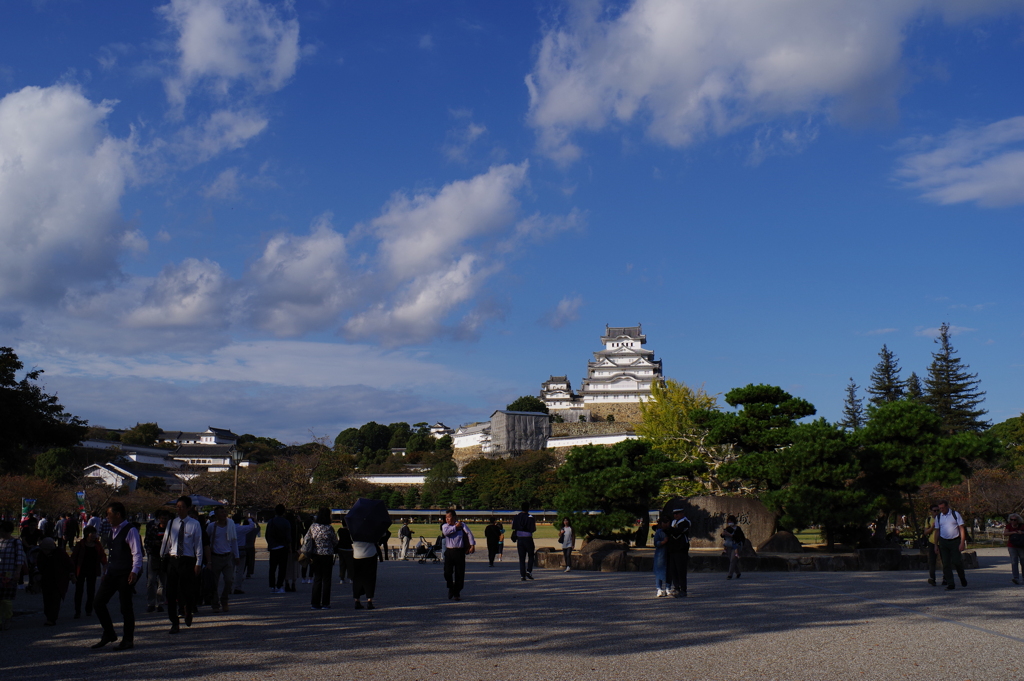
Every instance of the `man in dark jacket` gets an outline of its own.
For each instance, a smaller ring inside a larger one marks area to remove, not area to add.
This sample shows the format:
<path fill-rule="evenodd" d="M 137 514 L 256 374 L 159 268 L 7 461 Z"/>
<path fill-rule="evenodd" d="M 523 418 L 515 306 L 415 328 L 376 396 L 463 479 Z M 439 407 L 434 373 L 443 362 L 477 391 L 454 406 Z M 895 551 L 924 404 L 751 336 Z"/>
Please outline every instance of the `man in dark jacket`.
<path fill-rule="evenodd" d="M 291 524 L 285 516 L 286 510 L 283 504 L 278 504 L 275 509 L 275 516 L 266 525 L 265 534 L 270 563 L 269 584 L 272 593 L 285 593 L 284 586 L 288 558 L 292 540 Z"/>
<path fill-rule="evenodd" d="M 489 566 L 493 568 L 495 557 L 498 551 L 501 533 L 501 529 L 498 526 L 496 521 L 492 520 L 490 524 L 485 527 L 484 534 L 486 540 Z"/>
<path fill-rule="evenodd" d="M 677 597 L 687 597 L 687 577 L 690 522 L 685 516 L 685 510 L 676 508 L 673 512 L 673 518 L 666 533 L 668 540 L 667 547 L 668 569 L 669 578 L 673 586 L 672 596 Z"/>
<path fill-rule="evenodd" d="M 529 504 L 524 502 L 521 506 L 521 512 L 515 516 L 512 525 L 512 540 L 517 544 L 521 577 L 521 581 L 533 580 L 532 572 L 534 563 L 535 544 L 533 536 L 536 531 L 536 520 L 529 512 Z"/>

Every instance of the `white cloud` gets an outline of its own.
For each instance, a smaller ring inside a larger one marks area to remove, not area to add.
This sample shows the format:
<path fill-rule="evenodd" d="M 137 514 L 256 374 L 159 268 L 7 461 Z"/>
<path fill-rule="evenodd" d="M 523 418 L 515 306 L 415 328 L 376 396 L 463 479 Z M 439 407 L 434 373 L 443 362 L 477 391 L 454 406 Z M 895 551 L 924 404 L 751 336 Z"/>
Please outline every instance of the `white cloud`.
<path fill-rule="evenodd" d="M 344 237 L 333 229 L 328 213 L 318 219 L 306 238 L 284 233 L 270 239 L 261 258 L 252 265 L 245 281 L 250 291 L 248 303 L 251 322 L 254 326 L 279 336 L 297 336 L 310 330 L 331 326 L 336 323 L 338 315 L 352 300 L 353 295 Z"/>
<path fill-rule="evenodd" d="M 475 123 L 472 119 L 472 112 L 463 110 L 451 111 L 454 118 L 465 119 L 465 123 L 449 131 L 443 150 L 449 160 L 460 162 L 467 162 L 470 148 L 488 131 L 485 125 Z"/>
<path fill-rule="evenodd" d="M 926 337 L 937 338 L 940 333 L 940 328 L 936 327 L 926 328 L 920 327 L 915 331 L 915 335 Z M 950 325 L 948 329 L 950 336 L 958 335 L 958 334 L 976 331 L 977 329 L 973 328 Z"/>
<path fill-rule="evenodd" d="M 928 137 L 904 141 L 915 150 L 900 159 L 897 175 L 910 186 L 922 190 L 924 197 L 941 204 L 951 204 L 973 201 L 983 206 L 1004 206 L 1024 204 L 1024 115 L 983 126 L 958 128 L 938 138 Z"/>
<path fill-rule="evenodd" d="M 178 34 L 176 74 L 165 80 L 165 88 L 172 105 L 182 107 L 191 91 L 198 85 L 205 85 L 216 95 L 227 98 L 236 84 L 244 84 L 260 92 L 279 90 L 294 74 L 300 56 L 298 20 L 294 18 L 284 18 L 275 6 L 255 0 L 173 0 L 158 10 Z"/>
<path fill-rule="evenodd" d="M 900 84 L 902 45 L 907 24 L 925 12 L 943 12 L 947 20 L 962 20 L 981 13 L 997 12 L 1014 6 L 1006 2 L 932 3 L 921 0 L 833 3 L 798 0 L 736 0 L 732 2 L 707 2 L 696 0 L 635 0 L 621 10 L 599 1 L 572 3 L 563 22 L 552 25 L 542 36 L 534 69 L 526 78 L 531 101 L 528 122 L 538 130 L 540 149 L 558 162 L 573 162 L 582 152 L 572 139 L 577 132 L 640 122 L 652 140 L 676 147 L 766 121 L 822 115 L 856 119 L 875 111 L 891 116 Z"/>
<path fill-rule="evenodd" d="M 384 260 L 392 275 L 399 278 L 417 277 L 437 272 L 459 257 L 459 251 L 468 240 L 497 231 L 513 223 L 519 204 L 514 194 L 526 181 L 528 161 L 517 165 L 510 164 L 492 167 L 488 172 L 470 179 L 451 182 L 435 194 L 422 193 L 411 196 L 396 194 L 386 206 L 383 214 L 370 223 L 382 242 L 380 248 Z"/>
<path fill-rule="evenodd" d="M 119 273 L 117 261 L 122 245 L 141 246 L 141 235 L 127 229 L 120 216 L 120 200 L 132 171 L 133 140 L 114 138 L 102 124 L 116 103 L 108 101 L 93 104 L 74 86 L 58 85 L 46 88 L 27 87 L 0 99 L 0 254 L 0 302 L 57 302 L 72 285 L 117 277 Z"/>
<path fill-rule="evenodd" d="M 880 328 L 871 330 L 864 333 L 864 335 L 883 335 L 896 332 L 898 331 L 898 329 L 889 327 L 890 328 Z"/>
<path fill-rule="evenodd" d="M 432 49 L 434 46 L 434 42 L 432 37 L 430 34 L 426 34 L 421 36 L 418 42 L 418 44 L 421 49 L 428 50 Z"/>
<path fill-rule="evenodd" d="M 242 147 L 251 139 L 265 130 L 269 121 L 260 113 L 251 109 L 232 111 L 225 108 L 214 112 L 199 125 L 182 129 L 178 151 L 187 161 L 204 162 L 225 151 L 234 150 Z"/>
<path fill-rule="evenodd" d="M 542 323 L 553 328 L 557 329 L 579 319 L 579 310 L 583 303 L 583 299 L 581 295 L 564 296 L 555 307 L 546 314 L 541 320 Z"/>
<path fill-rule="evenodd" d="M 221 172 L 213 182 L 202 190 L 202 195 L 208 198 L 215 198 L 228 200 L 237 198 L 239 186 L 239 169 L 236 167 L 231 167 Z"/>
<path fill-rule="evenodd" d="M 177 266 L 167 266 L 146 291 L 141 305 L 128 313 L 124 319 L 128 327 L 184 327 L 193 328 L 204 327 L 219 329 L 227 325 L 228 297 L 231 286 L 229 281 L 218 263 L 207 260 L 189 258 Z"/>
<path fill-rule="evenodd" d="M 370 309 L 351 318 L 345 325 L 345 332 L 353 338 L 378 337 L 386 344 L 391 345 L 428 341 L 443 328 L 448 314 L 457 306 L 471 299 L 484 279 L 495 270 L 480 269 L 480 260 L 476 255 L 467 254 L 445 269 L 439 269 L 416 277 L 396 295 L 393 301 L 377 303 Z"/>

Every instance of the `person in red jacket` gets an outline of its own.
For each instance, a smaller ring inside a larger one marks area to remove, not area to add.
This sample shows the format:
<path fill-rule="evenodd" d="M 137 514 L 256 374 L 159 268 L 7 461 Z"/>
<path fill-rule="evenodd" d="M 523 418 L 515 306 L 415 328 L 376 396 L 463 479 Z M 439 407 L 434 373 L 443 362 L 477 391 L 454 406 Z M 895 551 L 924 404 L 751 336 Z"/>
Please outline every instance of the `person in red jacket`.
<path fill-rule="evenodd" d="M 81 618 L 83 591 L 86 595 L 85 615 L 92 615 L 95 592 L 96 579 L 101 576 L 104 567 L 107 563 L 106 553 L 98 538 L 96 527 L 87 526 L 84 533 L 83 540 L 76 545 L 71 555 L 71 562 L 74 568 L 76 577 L 76 583 L 74 600 L 75 604 L 75 610 L 74 619 Z"/>

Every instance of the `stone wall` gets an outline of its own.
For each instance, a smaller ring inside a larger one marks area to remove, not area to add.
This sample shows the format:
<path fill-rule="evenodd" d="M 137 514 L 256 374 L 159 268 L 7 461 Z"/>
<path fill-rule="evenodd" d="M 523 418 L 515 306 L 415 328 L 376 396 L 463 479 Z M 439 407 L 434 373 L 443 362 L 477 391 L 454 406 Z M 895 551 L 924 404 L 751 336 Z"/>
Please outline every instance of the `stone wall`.
<path fill-rule="evenodd" d="M 639 403 L 601 403 L 596 402 L 585 404 L 591 410 L 592 418 L 602 420 L 606 419 L 609 414 L 613 416 L 616 422 L 635 423 L 643 422 L 642 415 L 640 409 Z"/>
<path fill-rule="evenodd" d="M 634 427 L 632 423 L 604 422 L 582 422 L 570 423 L 551 423 L 551 437 L 580 437 L 590 435 L 603 435 L 630 432 L 634 432 Z"/>
<path fill-rule="evenodd" d="M 723 541 L 720 536 L 728 515 L 736 515 L 739 526 L 748 540 L 755 546 L 759 546 L 770 538 L 775 532 L 776 515 L 771 512 L 758 500 L 746 497 L 708 497 L 690 497 L 682 500 L 682 504 L 691 523 L 691 546 L 697 548 L 723 546 Z"/>
<path fill-rule="evenodd" d="M 456 448 L 453 452 L 453 458 L 460 470 L 469 462 L 482 456 L 482 445 L 474 445 L 474 446 L 463 448 Z"/>

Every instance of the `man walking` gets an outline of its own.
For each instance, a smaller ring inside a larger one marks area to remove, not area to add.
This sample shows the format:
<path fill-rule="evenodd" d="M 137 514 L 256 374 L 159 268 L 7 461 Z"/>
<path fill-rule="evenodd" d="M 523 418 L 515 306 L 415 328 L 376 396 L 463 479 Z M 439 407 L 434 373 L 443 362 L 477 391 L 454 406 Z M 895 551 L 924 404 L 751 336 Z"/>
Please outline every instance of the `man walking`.
<path fill-rule="evenodd" d="M 235 530 L 237 538 L 236 544 L 238 549 L 239 557 L 235 569 L 233 594 L 238 595 L 244 594 L 241 587 L 245 579 L 246 569 L 248 558 L 248 537 L 255 529 L 255 525 L 243 524 L 243 517 L 241 513 L 236 513 L 232 518 L 235 525 Z"/>
<path fill-rule="evenodd" d="M 487 547 L 489 567 L 494 567 L 494 562 L 499 546 L 501 531 L 495 520 L 492 519 L 491 523 L 485 527 L 484 533 Z"/>
<path fill-rule="evenodd" d="M 673 510 L 673 519 L 666 533 L 668 537 L 667 550 L 669 580 L 673 586 L 672 596 L 677 597 L 687 597 L 687 578 L 688 560 L 690 521 L 686 518 L 684 509 L 678 508 Z"/>
<path fill-rule="evenodd" d="M 935 518 L 935 531 L 938 536 L 938 544 L 937 549 L 943 564 L 943 577 L 946 590 L 955 590 L 955 584 L 953 574 L 953 567 L 955 566 L 963 588 L 968 585 L 965 576 L 963 559 L 961 553 L 966 549 L 966 532 L 962 516 L 957 512 L 950 509 L 947 501 L 943 500 L 938 503 L 939 514 Z"/>
<path fill-rule="evenodd" d="M 185 625 L 190 628 L 196 607 L 194 583 L 201 571 L 203 552 L 202 529 L 199 521 L 189 515 L 192 505 L 191 498 L 187 495 L 179 497 L 176 503 L 177 516 L 168 525 L 160 551 L 167 566 L 166 587 L 168 614 L 171 624 L 170 634 L 179 634 L 179 607 L 183 607 Z"/>
<path fill-rule="evenodd" d="M 147 523 L 144 546 L 147 557 L 147 613 L 156 611 L 163 612 L 166 587 L 166 569 L 161 553 L 161 549 L 170 514 L 162 509 L 156 512 L 156 517 Z"/>
<path fill-rule="evenodd" d="M 289 551 L 292 542 L 291 529 L 291 524 L 285 517 L 286 510 L 283 504 L 278 504 L 275 508 L 275 517 L 268 522 L 266 528 L 266 541 L 269 554 L 269 585 L 272 593 L 278 594 L 285 593 L 284 587 Z"/>
<path fill-rule="evenodd" d="M 466 555 L 475 551 L 475 539 L 468 527 L 463 523 L 459 521 L 455 510 L 451 509 L 446 512 L 446 520 L 441 528 L 445 541 L 444 574 L 448 590 L 448 600 L 461 601 L 461 591 L 464 586 Z"/>
<path fill-rule="evenodd" d="M 107 569 L 95 598 L 95 612 L 103 630 L 101 640 L 91 648 L 99 648 L 118 640 L 107 605 L 116 592 L 119 596 L 121 612 L 123 619 L 123 638 L 114 650 L 126 650 L 134 647 L 134 637 L 135 619 L 132 600 L 134 587 L 141 575 L 143 558 L 142 541 L 138 530 L 127 521 L 125 508 L 121 502 L 112 502 L 107 508 L 107 520 L 111 529 Z"/>
<path fill-rule="evenodd" d="M 209 563 L 213 578 L 212 583 L 213 596 L 212 607 L 213 612 L 228 612 L 228 601 L 233 587 L 235 567 L 240 561 L 237 537 L 234 523 L 228 516 L 227 511 L 223 506 L 219 505 L 214 508 L 214 521 L 207 525 L 211 554 Z M 217 586 L 223 579 L 223 587 L 218 601 Z"/>
<path fill-rule="evenodd" d="M 405 519 L 399 533 L 400 539 L 400 554 L 401 560 L 408 560 L 407 554 L 413 533 L 409 527 L 409 523 L 408 519 Z"/>
<path fill-rule="evenodd" d="M 533 536 L 536 531 L 536 520 L 529 512 L 529 504 L 525 502 L 521 506 L 521 512 L 514 517 L 512 525 L 512 540 L 517 544 L 521 577 L 521 581 L 533 580 L 532 572 L 534 564 L 535 545 Z"/>

